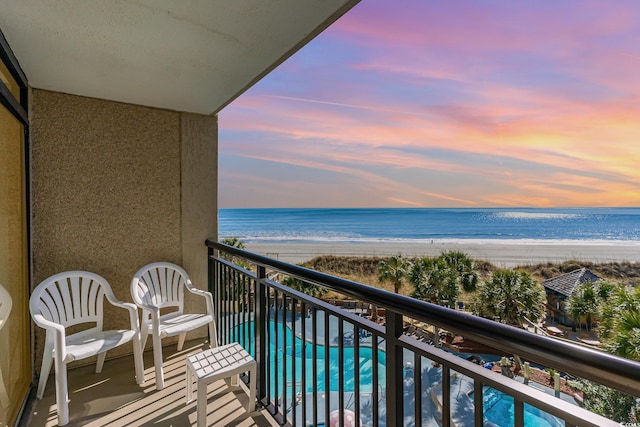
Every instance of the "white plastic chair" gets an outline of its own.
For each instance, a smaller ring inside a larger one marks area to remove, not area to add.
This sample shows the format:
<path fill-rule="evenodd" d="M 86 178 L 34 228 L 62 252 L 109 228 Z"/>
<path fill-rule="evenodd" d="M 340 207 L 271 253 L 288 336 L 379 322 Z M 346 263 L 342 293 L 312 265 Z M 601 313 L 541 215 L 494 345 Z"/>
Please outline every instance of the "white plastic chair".
<path fill-rule="evenodd" d="M 70 362 L 97 355 L 96 373 L 101 373 L 107 351 L 132 340 L 137 384 L 143 384 L 144 374 L 137 309 L 135 305 L 117 300 L 108 282 L 102 277 L 96 274 L 84 271 L 68 271 L 51 276 L 38 285 L 32 293 L 29 304 L 31 315 L 35 323 L 46 330 L 46 340 L 37 393 L 38 400 L 43 397 L 52 362 L 55 362 L 56 397 L 59 426 L 69 423 L 68 396 L 66 365 Z M 114 306 L 126 309 L 129 313 L 130 329 L 118 330 L 103 330 L 103 307 L 104 297 Z M 72 326 L 86 323 L 96 323 L 94 327 L 66 336 L 66 328 Z"/>
<path fill-rule="evenodd" d="M 208 324 L 211 341 L 217 346 L 213 312 L 213 298 L 209 292 L 194 288 L 185 270 L 180 266 L 166 262 L 157 262 L 142 267 L 134 276 L 131 283 L 131 294 L 136 305 L 142 309 L 141 334 L 142 349 L 150 331 L 152 335 L 154 360 L 157 390 L 162 390 L 164 386 L 163 361 L 161 339 L 167 337 L 179 335 L 177 350 L 182 350 L 187 332 Z M 194 314 L 184 313 L 184 291 L 185 287 L 191 293 L 205 298 L 207 314 Z M 173 312 L 161 315 L 160 310 L 169 307 L 177 307 Z"/>
<path fill-rule="evenodd" d="M 4 287 L 0 285 L 0 330 L 3 328 L 7 321 L 11 311 L 12 307 L 12 299 L 9 293 Z M 5 408 L 8 408 L 9 404 L 9 400 L 8 395 L 4 381 L 2 371 L 0 367 L 0 405 Z"/>

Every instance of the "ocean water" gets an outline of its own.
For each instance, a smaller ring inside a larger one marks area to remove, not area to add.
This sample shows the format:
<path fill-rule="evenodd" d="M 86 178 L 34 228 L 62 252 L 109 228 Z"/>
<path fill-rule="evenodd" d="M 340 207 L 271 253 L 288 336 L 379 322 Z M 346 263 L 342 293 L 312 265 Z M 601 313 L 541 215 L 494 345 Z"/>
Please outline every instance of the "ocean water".
<path fill-rule="evenodd" d="M 221 238 L 236 237 L 246 242 L 435 242 L 478 242 L 490 240 L 532 242 L 574 243 L 579 240 L 582 244 L 626 242 L 640 243 L 640 208 L 587 208 L 565 209 L 512 208 L 456 209 L 432 208 L 323 208 L 313 209 L 293 208 L 261 209 L 219 209 L 219 233 Z"/>

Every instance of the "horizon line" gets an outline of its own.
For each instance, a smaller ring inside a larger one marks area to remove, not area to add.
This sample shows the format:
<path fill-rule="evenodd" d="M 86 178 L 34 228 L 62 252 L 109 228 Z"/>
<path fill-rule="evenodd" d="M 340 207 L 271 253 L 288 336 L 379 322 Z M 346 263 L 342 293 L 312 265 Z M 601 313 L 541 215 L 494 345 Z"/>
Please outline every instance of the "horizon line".
<path fill-rule="evenodd" d="M 376 207 L 338 207 L 334 206 L 324 207 L 306 207 L 292 206 L 290 207 L 283 206 L 279 207 L 219 207 L 218 210 L 229 209 L 364 209 L 404 209 L 408 210 L 427 209 L 461 209 L 465 210 L 484 209 L 561 209 L 640 209 L 640 206 L 561 206 L 547 207 L 525 206 L 481 206 L 467 207 L 445 206 L 436 207 L 422 206 L 398 206 Z"/>

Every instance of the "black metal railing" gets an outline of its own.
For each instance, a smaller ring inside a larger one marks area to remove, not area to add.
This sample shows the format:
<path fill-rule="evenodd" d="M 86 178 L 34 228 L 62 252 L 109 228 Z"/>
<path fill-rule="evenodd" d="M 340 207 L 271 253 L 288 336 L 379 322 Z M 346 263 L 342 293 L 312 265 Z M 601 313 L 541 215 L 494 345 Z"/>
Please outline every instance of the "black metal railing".
<path fill-rule="evenodd" d="M 328 425 L 332 413 L 337 416 L 341 427 L 347 411 L 368 426 L 423 425 L 432 420 L 440 425 L 482 425 L 489 420 L 500 426 L 502 421 L 491 420 L 506 411 L 501 405 L 511 406 L 512 419 L 504 421 L 518 427 L 524 425 L 525 412 L 557 425 L 602 426 L 619 424 L 545 392 L 490 371 L 479 365 L 439 348 L 437 335 L 429 337 L 412 336 L 406 333 L 406 322 L 421 322 L 471 339 L 508 355 L 517 355 L 522 359 L 578 377 L 590 380 L 635 396 L 640 395 L 640 363 L 574 344 L 545 337 L 499 323 L 279 261 L 209 240 L 209 286 L 214 296 L 219 343 L 238 341 L 254 355 L 258 364 L 256 379 L 259 400 L 281 425 Z M 269 278 L 279 275 L 290 276 L 385 310 L 382 323 L 361 316 L 353 310 L 346 310 L 298 291 Z"/>

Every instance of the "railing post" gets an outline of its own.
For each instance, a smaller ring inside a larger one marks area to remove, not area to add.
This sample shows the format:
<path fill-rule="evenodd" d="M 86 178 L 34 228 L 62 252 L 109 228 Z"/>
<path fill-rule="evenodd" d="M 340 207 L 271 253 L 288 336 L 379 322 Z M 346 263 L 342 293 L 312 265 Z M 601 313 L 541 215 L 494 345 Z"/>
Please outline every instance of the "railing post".
<path fill-rule="evenodd" d="M 208 247 L 208 281 L 207 285 L 208 287 L 208 291 L 212 294 L 213 298 L 214 320 L 215 324 L 214 333 L 218 335 L 219 326 L 217 317 L 216 302 L 218 297 L 217 293 L 218 285 L 217 263 L 213 261 L 217 251 L 213 247 Z M 220 342 L 219 340 L 220 336 L 213 337 L 209 336 L 209 342 L 211 344 Z"/>
<path fill-rule="evenodd" d="M 269 309 L 267 305 L 266 288 L 262 281 L 266 278 L 266 270 L 264 266 L 257 265 L 255 289 L 256 294 L 254 311 L 255 315 L 254 322 L 255 346 L 255 357 L 257 364 L 256 378 L 257 382 L 257 395 L 259 402 L 267 398 L 267 382 L 266 380 L 268 367 L 266 363 L 267 349 L 268 344 L 266 341 L 266 326 L 269 314 Z"/>
<path fill-rule="evenodd" d="M 403 352 L 402 348 L 399 344 L 398 339 L 403 333 L 403 321 L 402 315 L 387 309 L 386 314 L 385 340 L 386 342 L 386 360 L 385 364 L 386 372 L 386 403 L 387 425 L 391 425 L 400 426 L 404 425 L 403 414 L 404 405 L 403 374 Z"/>

